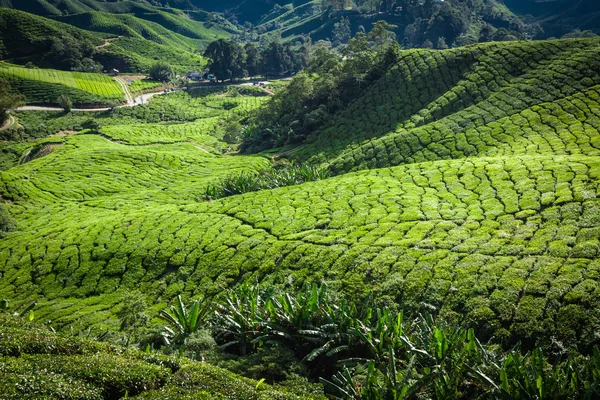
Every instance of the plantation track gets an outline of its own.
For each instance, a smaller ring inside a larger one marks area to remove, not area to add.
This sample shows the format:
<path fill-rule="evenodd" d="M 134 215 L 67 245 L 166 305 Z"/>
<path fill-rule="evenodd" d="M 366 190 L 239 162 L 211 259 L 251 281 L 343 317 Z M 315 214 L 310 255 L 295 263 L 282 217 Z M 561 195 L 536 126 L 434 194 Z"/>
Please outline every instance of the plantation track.
<path fill-rule="evenodd" d="M 152 97 L 165 94 L 165 90 L 143 94 L 133 98 L 125 83 L 117 79 L 117 81 L 120 85 L 124 85 L 123 91 L 127 88 L 126 97 L 129 99 L 126 104 L 117 106 L 117 108 L 133 107 L 139 105 L 147 103 Z M 23 106 L 16 109 L 16 111 L 64 111 L 62 108 L 49 106 L 39 106 Z M 232 87 L 238 87 L 249 86 L 249 83 L 235 84 L 229 84 L 209 85 L 194 87 L 194 89 L 210 89 Z M 72 111 L 77 112 L 101 112 L 111 110 L 107 107 L 99 107 L 97 108 L 73 108 Z M 188 90 L 186 89 L 176 89 L 176 91 L 183 90 Z"/>
<path fill-rule="evenodd" d="M 5 124 L 1 127 L 0 126 L 0 131 L 2 131 L 12 127 L 16 122 L 15 116 L 9 115 L 7 120 Z"/>
<path fill-rule="evenodd" d="M 128 105 L 132 106 L 136 104 L 136 103 L 130 92 L 127 84 L 121 78 L 115 77 L 114 79 L 119 83 L 125 95 L 125 99 L 126 99 Z"/>

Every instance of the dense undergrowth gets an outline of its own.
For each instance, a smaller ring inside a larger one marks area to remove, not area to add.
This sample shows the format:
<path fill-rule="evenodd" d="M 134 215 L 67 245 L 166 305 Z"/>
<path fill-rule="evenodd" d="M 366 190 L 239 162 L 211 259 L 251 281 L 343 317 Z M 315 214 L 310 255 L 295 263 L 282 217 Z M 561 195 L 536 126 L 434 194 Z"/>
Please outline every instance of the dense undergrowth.
<path fill-rule="evenodd" d="M 311 182 L 329 178 L 329 172 L 319 168 L 306 165 L 294 166 L 296 165 L 284 165 L 279 167 L 256 173 L 243 173 L 236 175 L 230 175 L 213 184 L 208 186 L 202 196 L 205 199 L 212 200 L 235 195 L 263 190 L 272 189 L 301 184 L 307 182 Z"/>

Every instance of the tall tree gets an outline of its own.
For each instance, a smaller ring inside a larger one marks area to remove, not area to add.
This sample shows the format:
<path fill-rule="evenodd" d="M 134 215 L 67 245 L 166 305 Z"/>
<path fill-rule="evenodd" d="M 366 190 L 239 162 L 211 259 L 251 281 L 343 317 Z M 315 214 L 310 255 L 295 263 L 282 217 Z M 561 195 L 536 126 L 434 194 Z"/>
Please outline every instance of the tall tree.
<path fill-rule="evenodd" d="M 245 68 L 245 53 L 243 48 L 237 43 L 231 40 L 220 39 L 210 43 L 203 55 L 211 60 L 209 72 L 216 76 L 217 80 L 223 81 L 227 79 L 231 80 L 245 77 L 248 74 Z"/>
<path fill-rule="evenodd" d="M 158 81 L 167 82 L 173 80 L 175 77 L 175 73 L 172 67 L 168 64 L 164 62 L 158 62 L 151 67 L 149 72 L 149 76 L 153 79 Z"/>
<path fill-rule="evenodd" d="M 247 43 L 244 48 L 246 56 L 246 60 L 245 64 L 248 75 L 252 77 L 262 74 L 262 69 L 260 52 L 258 50 L 252 43 Z"/>
<path fill-rule="evenodd" d="M 19 107 L 24 104 L 24 96 L 17 94 L 11 93 L 11 87 L 8 81 L 0 77 L 0 124 L 4 123 L 4 122 L 8 117 L 7 111 L 11 109 Z"/>
<path fill-rule="evenodd" d="M 286 74 L 290 71 L 291 64 L 290 55 L 287 50 L 279 40 L 273 40 L 266 45 L 261 54 L 262 55 L 263 69 L 267 76 L 282 76 Z"/>
<path fill-rule="evenodd" d="M 382 47 L 388 44 L 396 39 L 396 35 L 392 30 L 398 28 L 398 26 L 390 24 L 383 20 L 375 22 L 373 27 L 369 35 L 370 40 L 378 47 Z"/>
<path fill-rule="evenodd" d="M 341 18 L 340 21 L 334 24 L 334 28 L 332 32 L 332 37 L 333 45 L 337 46 L 348 43 L 351 38 L 351 29 L 350 22 L 348 18 Z"/>

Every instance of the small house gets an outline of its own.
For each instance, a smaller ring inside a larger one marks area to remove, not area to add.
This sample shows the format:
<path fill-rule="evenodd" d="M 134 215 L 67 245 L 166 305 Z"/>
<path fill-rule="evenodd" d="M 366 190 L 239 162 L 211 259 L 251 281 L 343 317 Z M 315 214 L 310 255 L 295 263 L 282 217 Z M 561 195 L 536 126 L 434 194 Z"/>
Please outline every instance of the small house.
<path fill-rule="evenodd" d="M 119 70 L 113 68 L 110 72 L 110 75 L 113 76 L 119 76 L 119 72 L 120 74 Z"/>
<path fill-rule="evenodd" d="M 190 72 L 189 74 L 188 72 L 187 78 L 188 80 L 197 81 L 202 81 L 204 78 L 205 73 L 201 72 Z"/>

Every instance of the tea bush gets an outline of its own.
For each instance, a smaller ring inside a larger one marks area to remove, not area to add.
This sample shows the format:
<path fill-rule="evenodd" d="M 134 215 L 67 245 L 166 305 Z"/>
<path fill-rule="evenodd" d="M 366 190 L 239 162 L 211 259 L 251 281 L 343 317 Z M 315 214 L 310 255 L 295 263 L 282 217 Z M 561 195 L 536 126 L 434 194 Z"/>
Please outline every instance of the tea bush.
<path fill-rule="evenodd" d="M 124 101 L 124 93 L 121 87 L 113 78 L 99 74 L 41 69 L 31 69 L 4 63 L 0 63 L 0 75 L 9 81 L 14 90 L 24 94 L 27 104 L 56 104 L 58 96 L 65 95 L 70 97 L 75 105 L 79 105 L 99 103 L 120 102 Z"/>
<path fill-rule="evenodd" d="M 0 392 L 3 399 L 115 399 L 131 396 L 136 398 L 161 399 L 172 398 L 239 399 L 284 399 L 297 400 L 323 397 L 298 396 L 283 389 L 275 389 L 266 384 L 258 385 L 256 381 L 244 378 L 222 369 L 184 359 L 177 360 L 170 357 L 140 352 L 67 336 L 57 335 L 38 323 L 31 323 L 0 313 Z"/>

